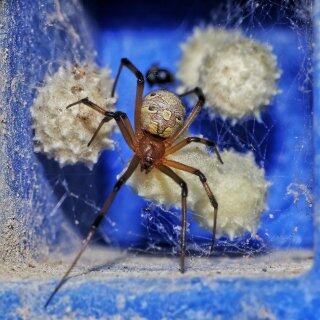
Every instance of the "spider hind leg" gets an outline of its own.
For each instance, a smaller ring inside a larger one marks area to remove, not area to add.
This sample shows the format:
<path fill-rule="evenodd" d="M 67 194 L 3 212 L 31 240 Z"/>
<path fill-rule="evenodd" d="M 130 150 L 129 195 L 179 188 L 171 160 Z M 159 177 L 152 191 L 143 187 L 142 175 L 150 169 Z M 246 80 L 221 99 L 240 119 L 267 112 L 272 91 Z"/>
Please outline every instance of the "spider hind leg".
<path fill-rule="evenodd" d="M 181 163 L 171 160 L 165 159 L 163 163 L 168 166 L 182 171 L 188 172 L 197 176 L 198 176 L 206 192 L 210 202 L 214 210 L 213 215 L 212 237 L 212 239 L 210 249 L 210 255 L 214 254 L 213 253 L 216 239 L 217 215 L 218 217 L 218 203 L 209 186 L 207 182 L 207 180 L 205 176 L 201 171 L 197 169 Z"/>
<path fill-rule="evenodd" d="M 82 255 L 91 240 L 95 234 L 103 219 L 107 213 L 113 201 L 121 187 L 130 177 L 133 173 L 137 167 L 139 163 L 139 158 L 135 155 L 130 162 L 128 167 L 121 177 L 117 181 L 114 186 L 112 191 L 107 198 L 104 203 L 99 213 L 92 224 L 80 250 L 70 266 L 53 291 L 47 300 L 44 307 L 46 308 L 50 303 L 55 295 L 60 289 L 67 280 L 70 273 L 73 269 Z"/>
<path fill-rule="evenodd" d="M 186 225 L 187 219 L 187 202 L 188 188 L 186 182 L 176 174 L 173 170 L 168 167 L 164 165 L 159 165 L 158 168 L 161 172 L 168 176 L 176 182 L 181 188 L 181 201 L 182 213 L 182 217 L 181 224 L 182 222 L 181 237 L 181 244 L 180 265 L 180 269 L 181 273 L 185 273 L 185 265 L 186 243 L 186 229 L 187 223 Z"/>

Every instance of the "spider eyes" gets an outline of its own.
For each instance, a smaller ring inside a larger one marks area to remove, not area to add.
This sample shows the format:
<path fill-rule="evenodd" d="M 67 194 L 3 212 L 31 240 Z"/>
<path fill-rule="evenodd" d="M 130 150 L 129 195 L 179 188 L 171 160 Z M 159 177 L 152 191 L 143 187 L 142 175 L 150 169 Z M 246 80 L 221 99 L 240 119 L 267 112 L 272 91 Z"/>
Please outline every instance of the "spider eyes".
<path fill-rule="evenodd" d="M 182 117 L 181 116 L 177 116 L 176 118 L 177 122 L 181 122 L 182 121 Z"/>

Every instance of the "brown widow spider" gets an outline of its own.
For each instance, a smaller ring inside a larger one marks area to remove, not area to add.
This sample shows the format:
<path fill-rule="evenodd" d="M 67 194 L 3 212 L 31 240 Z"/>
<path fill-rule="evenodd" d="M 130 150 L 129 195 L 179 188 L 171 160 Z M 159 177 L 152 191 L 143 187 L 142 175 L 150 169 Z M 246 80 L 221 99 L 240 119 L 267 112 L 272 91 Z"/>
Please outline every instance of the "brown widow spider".
<path fill-rule="evenodd" d="M 90 145 L 103 125 L 112 119 L 116 121 L 126 142 L 134 154 L 127 168 L 115 184 L 113 189 L 105 201 L 102 208 L 93 223 L 79 253 L 46 302 L 45 307 L 49 304 L 51 300 L 64 283 L 92 238 L 122 185 L 127 181 L 140 164 L 141 171 L 145 171 L 146 174 L 155 169 L 160 171 L 175 181 L 181 188 L 182 222 L 181 239 L 180 272 L 185 272 L 186 232 L 186 220 L 187 206 L 186 202 L 188 191 L 187 185 L 172 168 L 188 172 L 199 177 L 214 209 L 213 222 L 213 233 L 210 254 L 213 252 L 217 220 L 218 204 L 208 184 L 205 176 L 200 170 L 172 160 L 166 159 L 166 156 L 174 153 L 192 142 L 201 143 L 213 148 L 220 162 L 223 163 L 215 143 L 206 139 L 195 137 L 188 137 L 175 144 L 174 143 L 183 134 L 198 115 L 205 101 L 204 95 L 199 87 L 178 96 L 166 90 L 160 90 L 154 91 L 143 97 L 144 83 L 144 78 L 141 72 L 126 58 L 122 58 L 110 96 L 114 96 L 119 77 L 123 66 L 127 67 L 137 78 L 137 85 L 135 102 L 134 125 L 133 129 L 126 114 L 120 111 L 113 112 L 105 110 L 87 98 L 82 99 L 67 106 L 67 109 L 78 104 L 83 104 L 101 113 L 104 117 L 88 144 Z M 198 99 L 188 118 L 184 122 L 185 110 L 180 98 L 190 94 L 195 94 Z"/>

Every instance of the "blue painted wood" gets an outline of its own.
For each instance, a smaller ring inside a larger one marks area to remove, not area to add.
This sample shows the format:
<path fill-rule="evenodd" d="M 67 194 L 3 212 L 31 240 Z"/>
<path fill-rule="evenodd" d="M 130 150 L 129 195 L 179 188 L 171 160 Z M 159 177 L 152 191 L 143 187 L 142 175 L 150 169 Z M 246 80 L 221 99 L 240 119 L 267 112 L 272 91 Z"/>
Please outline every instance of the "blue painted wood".
<path fill-rule="evenodd" d="M 56 297 L 54 302 L 46 311 L 42 308 L 45 301 L 43 293 L 53 288 L 45 283 L 38 283 L 26 282 L 15 284 L 3 284 L 0 297 L 0 309 L 6 312 L 6 319 L 30 319 L 17 316 L 19 307 L 21 313 L 29 311 L 30 318 L 50 316 L 58 318 L 85 319 L 92 317 L 92 319 L 107 319 L 118 316 L 124 319 L 131 319 L 135 317 L 145 319 L 266 319 L 319 319 L 320 313 L 319 282 L 316 278 L 314 272 L 309 275 L 292 280 L 267 280 L 227 279 L 223 280 L 207 279 L 199 277 L 179 279 L 158 278 L 154 279 L 120 278 L 111 278 L 104 282 L 98 280 L 69 285 Z M 24 294 L 20 293 L 23 285 Z"/>
<path fill-rule="evenodd" d="M 79 183 L 78 177 L 81 173 L 82 183 L 94 186 L 85 190 L 87 196 L 91 194 L 93 199 L 97 192 L 94 182 L 96 172 L 91 172 L 83 166 L 69 167 L 62 169 L 52 160 L 48 160 L 45 156 L 34 153 L 33 130 L 30 109 L 36 94 L 36 88 L 43 84 L 45 74 L 49 72 L 54 73 L 61 64 L 68 62 L 74 63 L 93 58 L 94 54 L 94 47 L 91 38 L 91 25 L 87 23 L 85 15 L 80 5 L 69 1 L 48 1 L 44 3 L 40 1 L 4 1 L 2 7 L 0 47 L 4 50 L 2 71 L 6 78 L 4 85 L 4 94 L 0 97 L 2 113 L 6 118 L 6 128 L 7 132 L 4 143 L 7 157 L 6 162 L 1 164 L 2 172 L 6 177 L 9 191 L 6 197 L 13 197 L 21 200 L 21 204 L 14 207 L 15 212 L 10 213 L 19 221 L 24 221 L 27 235 L 27 245 L 29 250 L 36 253 L 35 246 L 40 245 L 54 245 L 68 241 L 65 233 L 62 229 L 68 224 L 68 220 L 74 221 L 74 210 L 88 213 L 88 209 L 85 205 L 74 204 L 74 199 L 70 196 L 63 202 L 62 206 L 55 207 L 64 194 L 74 192 Z"/>

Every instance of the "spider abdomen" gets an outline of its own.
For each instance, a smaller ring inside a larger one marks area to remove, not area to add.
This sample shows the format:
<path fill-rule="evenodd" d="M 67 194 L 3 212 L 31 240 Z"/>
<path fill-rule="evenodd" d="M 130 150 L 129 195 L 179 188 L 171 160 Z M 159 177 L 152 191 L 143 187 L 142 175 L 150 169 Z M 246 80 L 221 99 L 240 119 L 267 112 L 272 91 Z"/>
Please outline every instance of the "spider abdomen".
<path fill-rule="evenodd" d="M 184 121 L 185 113 L 185 108 L 182 103 L 179 97 L 173 93 L 165 90 L 158 90 L 150 93 L 144 97 L 142 107 L 141 121 L 142 123 L 142 129 L 152 134 L 163 138 L 167 138 L 173 135 L 182 125 Z"/>

